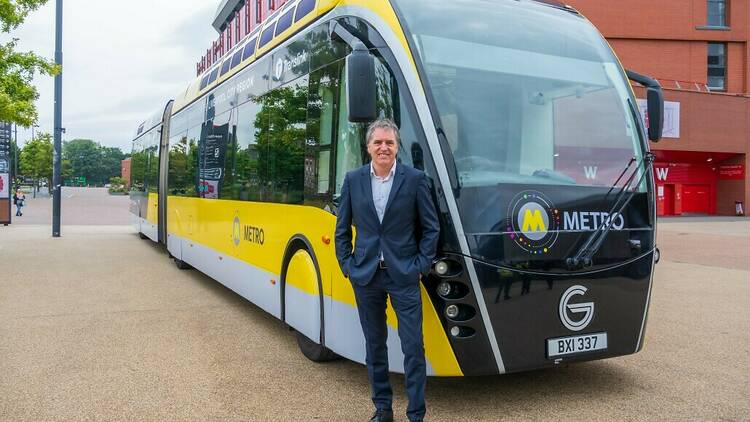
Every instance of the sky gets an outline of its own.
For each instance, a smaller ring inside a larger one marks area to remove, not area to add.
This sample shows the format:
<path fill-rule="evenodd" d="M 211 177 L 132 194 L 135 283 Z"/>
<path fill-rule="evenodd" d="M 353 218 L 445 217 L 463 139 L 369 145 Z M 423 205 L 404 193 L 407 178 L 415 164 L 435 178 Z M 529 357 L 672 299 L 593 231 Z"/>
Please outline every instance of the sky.
<path fill-rule="evenodd" d="M 211 23 L 220 0 L 154 0 L 105 1 L 63 0 L 63 90 L 62 125 L 66 130 L 62 141 L 80 138 L 91 139 L 105 146 L 118 147 L 124 152 L 130 153 L 130 143 L 138 125 L 186 88 L 195 77 L 196 62 L 218 36 Z M 6 42 L 11 38 L 19 38 L 17 51 L 32 51 L 50 60 L 54 60 L 55 36 L 55 0 L 50 0 L 45 6 L 30 14 L 20 27 L 0 36 L 0 42 Z M 36 104 L 39 116 L 37 131 L 52 133 L 54 112 L 54 78 L 36 75 L 34 82 L 40 94 Z M 21 145 L 31 138 L 31 130 L 19 127 L 18 140 Z"/>

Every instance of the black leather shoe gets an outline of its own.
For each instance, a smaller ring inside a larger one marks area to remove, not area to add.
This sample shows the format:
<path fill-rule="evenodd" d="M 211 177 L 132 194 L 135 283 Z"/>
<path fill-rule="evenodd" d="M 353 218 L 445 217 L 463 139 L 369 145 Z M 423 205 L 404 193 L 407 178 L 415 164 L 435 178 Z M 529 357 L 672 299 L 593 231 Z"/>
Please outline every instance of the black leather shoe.
<path fill-rule="evenodd" d="M 391 410 L 377 410 L 373 415 L 369 421 L 370 422 L 393 422 L 393 414 Z"/>

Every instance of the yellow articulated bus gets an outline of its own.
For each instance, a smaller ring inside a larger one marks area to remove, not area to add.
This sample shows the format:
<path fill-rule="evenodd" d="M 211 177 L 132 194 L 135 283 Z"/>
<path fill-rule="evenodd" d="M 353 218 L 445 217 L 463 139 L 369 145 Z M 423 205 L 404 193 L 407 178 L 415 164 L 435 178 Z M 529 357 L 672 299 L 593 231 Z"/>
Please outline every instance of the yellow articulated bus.
<path fill-rule="evenodd" d="M 515 0 L 438 2 L 430 0 L 293 0 L 284 5 L 219 61 L 139 127 L 133 142 L 131 208 L 134 224 L 142 237 L 164 244 L 180 268 L 195 267 L 294 328 L 303 354 L 320 362 L 339 356 L 364 363 L 365 349 L 352 287 L 337 265 L 333 240 L 338 200 L 345 173 L 368 162 L 364 136 L 367 123 L 379 116 L 392 118 L 401 128 L 398 162 L 427 172 L 442 227 L 438 255 L 430 275 L 422 279 L 425 349 L 429 376 L 452 376 L 506 373 L 634 353 L 641 349 L 656 259 L 654 186 L 648 140 L 659 140 L 663 108 L 660 86 L 650 78 L 623 69 L 598 30 L 575 10 L 554 1 Z M 403 372 L 395 314 L 388 309 L 390 369 Z M 643 125 L 628 78 L 646 86 L 650 127 Z"/>

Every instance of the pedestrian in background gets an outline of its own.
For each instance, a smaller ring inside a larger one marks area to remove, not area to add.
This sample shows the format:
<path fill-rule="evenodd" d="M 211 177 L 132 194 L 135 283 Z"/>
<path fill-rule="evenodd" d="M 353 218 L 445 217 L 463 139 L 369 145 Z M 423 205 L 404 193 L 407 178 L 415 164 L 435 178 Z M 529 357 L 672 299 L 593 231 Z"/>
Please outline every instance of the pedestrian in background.
<path fill-rule="evenodd" d="M 22 210 L 25 204 L 25 195 L 21 189 L 20 188 L 14 193 L 13 200 L 17 210 L 15 215 L 17 216 L 21 216 L 23 215 Z"/>

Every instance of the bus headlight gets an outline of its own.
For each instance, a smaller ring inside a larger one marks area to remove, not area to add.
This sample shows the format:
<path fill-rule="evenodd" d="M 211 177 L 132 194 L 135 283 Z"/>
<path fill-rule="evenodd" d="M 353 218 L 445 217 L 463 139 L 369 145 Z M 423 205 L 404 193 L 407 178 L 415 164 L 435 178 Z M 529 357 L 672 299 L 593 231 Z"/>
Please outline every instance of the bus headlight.
<path fill-rule="evenodd" d="M 434 267 L 435 271 L 438 275 L 443 276 L 447 274 L 449 270 L 449 266 L 447 262 L 443 260 L 441 260 L 436 263 Z"/>
<path fill-rule="evenodd" d="M 438 284 L 437 288 L 437 292 L 440 296 L 445 298 L 446 297 L 450 296 L 453 290 L 451 285 L 448 281 L 443 281 Z"/>
<path fill-rule="evenodd" d="M 455 338 L 467 338 L 472 336 L 475 334 L 475 330 L 473 328 L 465 326 L 453 326 L 450 330 L 450 334 Z"/>
<path fill-rule="evenodd" d="M 448 318 L 453 319 L 457 318 L 460 312 L 460 310 L 458 306 L 454 304 L 448 306 L 445 311 Z"/>

